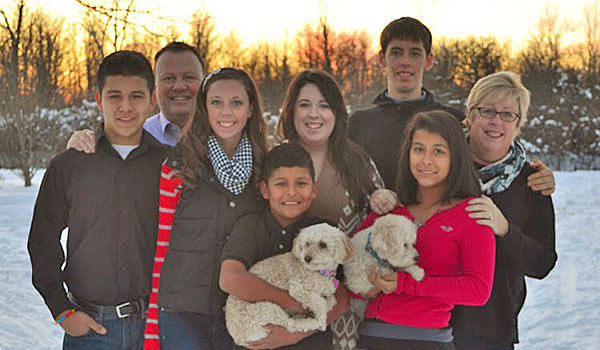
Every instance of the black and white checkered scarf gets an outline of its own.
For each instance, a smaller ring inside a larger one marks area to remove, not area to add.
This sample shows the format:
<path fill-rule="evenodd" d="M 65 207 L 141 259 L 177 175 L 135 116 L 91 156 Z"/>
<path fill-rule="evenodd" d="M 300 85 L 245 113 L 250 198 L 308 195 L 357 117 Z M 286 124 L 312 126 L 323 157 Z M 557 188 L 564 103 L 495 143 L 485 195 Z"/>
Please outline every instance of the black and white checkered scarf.
<path fill-rule="evenodd" d="M 520 173 L 526 160 L 524 147 L 518 142 L 514 140 L 508 152 L 503 158 L 496 162 L 483 167 L 478 170 L 478 174 L 480 181 L 483 193 L 488 195 L 505 191 L 511 185 L 514 180 Z"/>
<path fill-rule="evenodd" d="M 208 146 L 209 156 L 215 173 L 220 183 L 233 194 L 239 194 L 243 191 L 249 180 L 252 173 L 253 160 L 252 155 L 252 147 L 245 133 L 244 132 L 231 160 L 225 154 L 221 144 L 217 141 L 214 135 L 210 135 L 208 141 Z"/>

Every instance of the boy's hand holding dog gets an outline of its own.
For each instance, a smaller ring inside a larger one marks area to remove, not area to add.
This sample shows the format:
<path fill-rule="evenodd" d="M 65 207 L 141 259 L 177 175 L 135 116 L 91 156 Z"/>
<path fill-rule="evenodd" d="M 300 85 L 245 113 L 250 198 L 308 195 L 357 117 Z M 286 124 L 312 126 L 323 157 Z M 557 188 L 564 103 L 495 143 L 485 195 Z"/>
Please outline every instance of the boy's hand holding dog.
<path fill-rule="evenodd" d="M 278 348 L 284 346 L 295 344 L 307 337 L 315 333 L 315 331 L 309 332 L 289 332 L 286 328 L 269 324 L 263 327 L 270 331 L 269 335 L 255 342 L 249 343 L 248 349 L 254 349 L 252 350 L 263 349 L 273 349 Z"/>

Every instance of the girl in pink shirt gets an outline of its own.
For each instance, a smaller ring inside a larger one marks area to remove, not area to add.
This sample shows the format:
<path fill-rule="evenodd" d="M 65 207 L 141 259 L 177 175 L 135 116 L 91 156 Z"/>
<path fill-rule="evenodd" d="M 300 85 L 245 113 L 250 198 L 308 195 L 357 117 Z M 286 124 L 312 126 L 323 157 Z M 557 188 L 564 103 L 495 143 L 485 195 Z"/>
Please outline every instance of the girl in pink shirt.
<path fill-rule="evenodd" d="M 455 118 L 446 112 L 436 110 L 417 114 L 407 125 L 401 150 L 396 184 L 399 202 L 405 204 L 394 209 L 390 214 L 407 216 L 418 226 L 416 247 L 420 255 L 419 266 L 425 270 L 425 278 L 418 283 L 407 273 L 401 271 L 382 276 L 380 272 L 373 269 L 369 277 L 375 287 L 365 296 L 371 299 L 365 312 L 365 319 L 361 328 L 358 348 L 363 349 L 408 349 L 415 350 L 438 349 L 452 349 L 452 331 L 449 326 L 450 312 L 455 304 L 470 305 L 483 305 L 489 298 L 493 280 L 495 245 L 493 232 L 489 227 L 477 224 L 464 209 L 470 199 L 481 195 L 480 187 L 460 124 Z M 372 212 L 358 230 L 371 226 L 378 215 Z"/>

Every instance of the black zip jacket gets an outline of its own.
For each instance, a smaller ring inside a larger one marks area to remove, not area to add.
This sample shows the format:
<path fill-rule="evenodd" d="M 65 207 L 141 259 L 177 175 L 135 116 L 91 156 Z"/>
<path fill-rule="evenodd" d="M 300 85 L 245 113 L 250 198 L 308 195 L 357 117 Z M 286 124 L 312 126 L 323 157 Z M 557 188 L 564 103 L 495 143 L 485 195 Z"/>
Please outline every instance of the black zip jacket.
<path fill-rule="evenodd" d="M 395 191 L 395 184 L 399 151 L 402 143 L 404 130 L 407 122 L 415 113 L 437 109 L 443 110 L 452 114 L 461 122 L 464 118 L 464 113 L 453 108 L 445 106 L 435 100 L 434 95 L 424 88 L 425 100 L 414 100 L 397 103 L 391 99 L 383 92 L 377 96 L 373 102 L 375 106 L 369 109 L 358 111 L 351 116 L 348 129 L 350 138 L 363 147 L 370 157 L 374 160 L 387 188 Z"/>
<path fill-rule="evenodd" d="M 525 276 L 542 280 L 553 268 L 557 260 L 557 254 L 555 250 L 555 220 L 553 204 L 550 196 L 544 196 L 538 192 L 533 192 L 527 185 L 527 177 L 536 171 L 527 162 L 520 174 L 506 191 L 490 195 L 491 198 L 509 222 L 509 233 L 503 237 L 496 236 L 496 259 L 494 281 L 491 296 L 487 303 L 482 307 L 456 306 L 452 314 L 451 325 L 455 328 L 470 332 L 475 335 L 494 338 L 506 344 L 518 343 L 517 317 L 524 304 L 526 292 Z"/>

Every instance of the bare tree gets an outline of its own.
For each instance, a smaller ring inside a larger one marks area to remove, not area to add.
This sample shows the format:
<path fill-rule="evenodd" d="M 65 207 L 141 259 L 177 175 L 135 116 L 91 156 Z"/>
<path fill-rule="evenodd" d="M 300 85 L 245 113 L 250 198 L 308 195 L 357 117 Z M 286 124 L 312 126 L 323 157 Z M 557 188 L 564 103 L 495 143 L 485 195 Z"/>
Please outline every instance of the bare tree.
<path fill-rule="evenodd" d="M 377 54 L 372 48 L 371 40 L 366 31 L 356 32 L 340 32 L 335 36 L 334 48 L 332 58 L 333 73 L 345 94 L 346 102 L 353 107 L 364 106 L 369 105 L 372 98 L 368 91 L 374 80 L 380 73 L 377 64 Z"/>
<path fill-rule="evenodd" d="M 6 39 L 4 46 L 11 49 L 0 53 L 0 61 L 2 65 L 0 72 L 0 80 L 3 91 L 0 95 L 0 158 L 3 165 L 20 170 L 26 186 L 30 186 L 35 170 L 44 164 L 59 142 L 58 138 L 59 120 L 49 112 L 50 108 L 62 106 L 62 100 L 59 93 L 59 78 L 62 74 L 62 21 L 51 18 L 40 11 L 33 13 L 29 11 L 24 0 L 15 1 L 13 14 L 0 10 L 3 22 L 0 28 Z"/>
<path fill-rule="evenodd" d="M 331 59 L 334 50 L 331 43 L 334 42 L 335 33 L 333 33 L 327 21 L 327 17 L 321 16 L 319 23 L 315 28 L 308 23 L 301 32 L 297 35 L 296 54 L 301 67 L 315 69 L 320 69 L 332 74 L 332 64 Z"/>
<path fill-rule="evenodd" d="M 588 81 L 593 80 L 597 80 L 600 73 L 600 0 L 589 0 L 583 7 L 583 24 L 582 28 L 584 40 L 585 53 L 584 60 L 584 68 Z"/>
<path fill-rule="evenodd" d="M 88 88 L 87 91 L 87 95 L 88 99 L 92 100 L 96 90 L 95 86 L 96 82 L 96 75 L 97 69 L 106 52 L 107 52 L 106 44 L 108 40 L 107 31 L 108 22 L 103 22 L 100 18 L 99 14 L 90 10 L 86 10 L 82 25 L 86 33 L 84 44 L 86 79 Z"/>
<path fill-rule="evenodd" d="M 478 79 L 502 69 L 502 62 L 508 58 L 510 48 L 501 46 L 495 37 L 479 37 L 469 36 L 469 37 L 454 40 L 452 50 L 455 56 L 458 61 L 454 68 L 453 80 L 457 85 L 462 87 L 468 92 Z"/>
<path fill-rule="evenodd" d="M 197 10 L 192 17 L 190 24 L 190 34 L 193 46 L 197 48 L 199 53 L 205 64 L 207 72 L 216 68 L 217 63 L 216 61 L 218 53 L 218 49 L 214 43 L 217 41 L 216 28 L 214 22 L 214 18 L 208 14 L 208 12 L 201 10 Z"/>
<path fill-rule="evenodd" d="M 0 29 L 7 35 L 7 39 L 5 47 L 8 51 L 3 51 L 3 55 L 9 53 L 3 60 L 3 84 L 2 85 L 7 87 L 7 90 L 3 91 L 5 97 L 9 96 L 13 100 L 20 90 L 19 77 L 19 51 L 22 41 L 23 27 L 26 14 L 25 7 L 26 3 L 25 0 L 19 0 L 15 3 L 14 20 L 11 21 L 8 14 L 2 9 L 0 9 L 0 14 L 2 17 L 3 22 L 0 26 Z"/>
<path fill-rule="evenodd" d="M 531 34 L 526 47 L 521 56 L 521 64 L 523 70 L 535 72 L 555 72 L 562 67 L 561 56 L 563 52 L 562 44 L 565 34 L 572 30 L 572 24 L 561 20 L 557 6 L 546 5 L 543 13 L 540 17 L 536 24 L 536 30 Z"/>
<path fill-rule="evenodd" d="M 218 60 L 222 66 L 238 67 L 242 67 L 245 61 L 246 51 L 242 46 L 242 41 L 238 33 L 232 30 L 227 36 L 220 41 L 219 54 L 219 58 Z"/>

